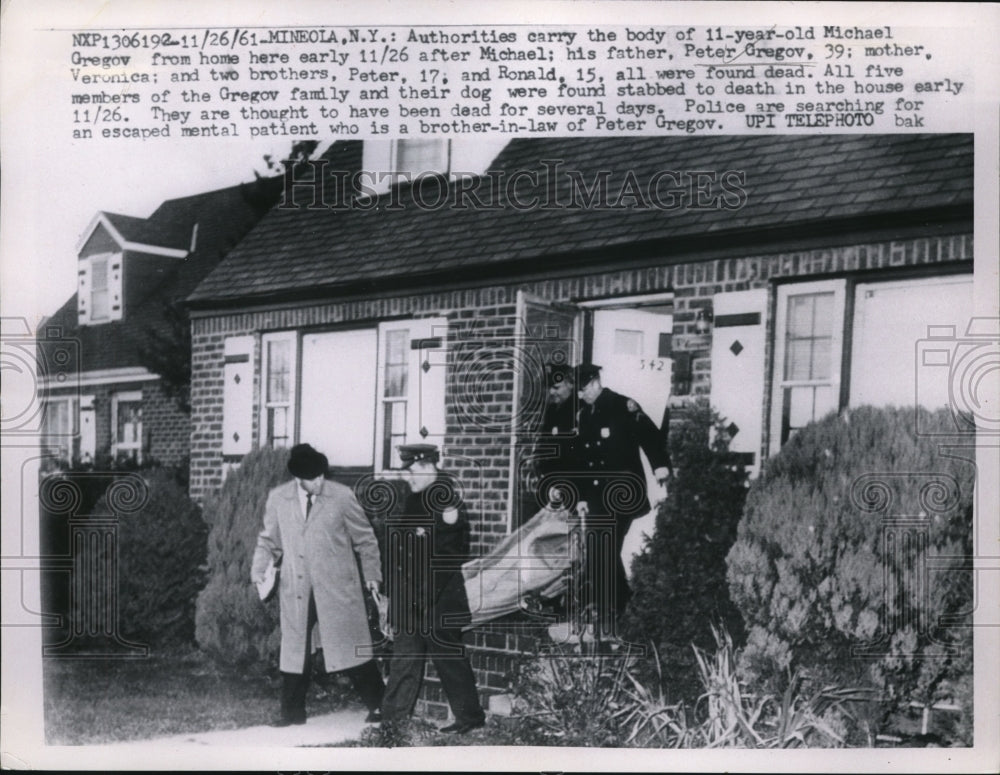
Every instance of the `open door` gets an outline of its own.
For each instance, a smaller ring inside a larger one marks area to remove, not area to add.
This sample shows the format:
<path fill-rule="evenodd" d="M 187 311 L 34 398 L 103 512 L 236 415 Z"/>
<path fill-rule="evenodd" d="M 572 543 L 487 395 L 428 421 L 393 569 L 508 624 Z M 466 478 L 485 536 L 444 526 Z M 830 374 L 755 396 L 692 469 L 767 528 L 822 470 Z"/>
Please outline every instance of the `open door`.
<path fill-rule="evenodd" d="M 549 301 L 519 290 L 517 297 L 517 324 L 513 357 L 514 375 L 514 408 L 512 424 L 509 508 L 509 528 L 513 530 L 526 522 L 542 507 L 528 483 L 532 468 L 530 455 L 548 394 L 545 365 L 549 363 L 562 363 L 573 365 L 579 362 L 581 318 L 579 307 L 569 304 Z"/>
<path fill-rule="evenodd" d="M 642 306 L 613 309 L 596 309 L 593 314 L 592 362 L 602 367 L 601 380 L 603 386 L 633 399 L 662 431 L 662 439 L 666 442 L 668 428 L 662 428 L 671 390 L 672 360 L 672 315 L 666 307 Z M 642 549 L 643 534 L 652 535 L 655 526 L 655 501 L 663 491 L 654 478 L 645 455 L 641 455 L 651 502 L 654 506 L 651 512 L 635 520 L 625 540 L 622 553 L 627 572 L 631 574 L 631 558 Z"/>
<path fill-rule="evenodd" d="M 595 310 L 593 321 L 593 338 L 592 361 L 602 367 L 601 376 L 602 385 L 635 400 L 655 423 L 660 424 L 670 395 L 672 364 L 671 350 L 672 334 L 672 315 L 638 308 Z"/>

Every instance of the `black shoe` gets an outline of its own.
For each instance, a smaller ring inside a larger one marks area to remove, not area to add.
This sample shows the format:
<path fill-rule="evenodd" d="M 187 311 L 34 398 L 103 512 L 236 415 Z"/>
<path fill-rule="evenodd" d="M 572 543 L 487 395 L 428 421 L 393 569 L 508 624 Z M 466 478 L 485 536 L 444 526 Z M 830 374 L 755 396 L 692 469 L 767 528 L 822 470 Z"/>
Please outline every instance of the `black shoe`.
<path fill-rule="evenodd" d="M 379 723 L 383 721 L 382 713 L 380 709 L 376 709 L 369 711 L 365 719 L 365 723 Z"/>
<path fill-rule="evenodd" d="M 475 722 L 456 722 L 450 725 L 440 728 L 439 732 L 458 734 L 464 734 L 472 730 L 484 727 L 485 725 L 485 720 L 480 720 Z"/>
<path fill-rule="evenodd" d="M 300 716 L 293 717 L 281 716 L 271 722 L 269 726 L 279 728 L 294 725 L 304 725 L 306 722 L 306 716 Z"/>

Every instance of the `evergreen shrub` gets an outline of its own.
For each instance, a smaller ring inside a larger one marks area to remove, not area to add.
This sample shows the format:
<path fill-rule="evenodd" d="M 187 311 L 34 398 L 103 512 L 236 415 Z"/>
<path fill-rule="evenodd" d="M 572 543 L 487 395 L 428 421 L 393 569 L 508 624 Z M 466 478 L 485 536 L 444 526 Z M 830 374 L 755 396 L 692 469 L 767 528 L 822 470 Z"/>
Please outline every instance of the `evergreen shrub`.
<path fill-rule="evenodd" d="M 204 512 L 210 531 L 208 539 L 208 582 L 197 599 L 196 622 L 196 638 L 200 647 L 224 663 L 236 666 L 265 668 L 277 663 L 280 643 L 279 608 L 277 594 L 263 604 L 250 580 L 250 570 L 258 534 L 262 528 L 264 510 L 269 490 L 290 478 L 287 470 L 288 450 L 265 448 L 252 452 L 244 457 L 238 469 L 230 472 L 220 490 L 206 498 Z"/>
<path fill-rule="evenodd" d="M 726 575 L 726 557 L 734 540 L 747 492 L 745 470 L 728 451 L 728 439 L 719 418 L 703 401 L 687 408 L 682 419 L 671 426 L 668 443 L 675 475 L 656 517 L 653 534 L 633 561 L 631 586 L 634 594 L 621 623 L 621 634 L 627 641 L 656 648 L 669 692 L 676 699 L 695 700 L 704 689 L 698 680 L 692 644 L 705 649 L 715 648 L 714 627 L 721 624 L 739 641 L 743 631 L 741 616 L 730 601 Z M 644 678 L 651 684 L 659 675 L 651 666 Z"/>
<path fill-rule="evenodd" d="M 801 671 L 815 680 L 871 686 L 891 707 L 950 699 L 971 710 L 971 611 L 973 607 L 971 570 L 973 489 L 975 476 L 974 439 L 969 431 L 956 438 L 956 424 L 947 409 L 916 418 L 913 409 L 859 407 L 841 416 L 832 415 L 799 431 L 766 466 L 750 490 L 735 544 L 728 555 L 728 580 L 732 597 L 748 625 L 747 641 L 740 666 L 743 679 L 777 691 L 790 673 Z M 970 740 L 971 715 L 960 737 Z M 952 434 L 947 444 L 936 434 Z"/>
<path fill-rule="evenodd" d="M 186 495 L 186 465 L 164 466 L 150 459 L 140 464 L 129 458 L 113 459 L 105 454 L 94 461 L 77 461 L 63 468 L 41 474 L 39 485 L 39 532 L 42 557 L 70 558 L 74 566 L 82 562 L 90 569 L 101 568 L 108 558 L 95 557 L 71 542 L 72 529 L 85 527 L 88 519 L 113 520 L 117 585 L 112 589 L 96 580 L 85 592 L 88 602 L 82 608 L 70 606 L 71 588 L 76 572 L 59 563 L 40 571 L 42 612 L 58 619 L 44 628 L 43 639 L 47 645 L 72 643 L 81 646 L 96 622 L 75 620 L 78 616 L 95 617 L 113 609 L 118 618 L 116 636 L 150 645 L 170 645 L 193 640 L 193 600 L 204 578 L 206 529 L 196 505 Z"/>
<path fill-rule="evenodd" d="M 205 572 L 207 529 L 197 505 L 192 501 L 172 470 L 165 468 L 150 468 L 141 472 L 146 488 L 146 500 L 140 511 L 123 513 L 118 521 L 117 538 L 118 576 L 118 603 L 120 632 L 126 639 L 156 647 L 190 645 L 194 639 L 195 600 L 204 583 Z M 94 508 L 94 514 L 113 513 L 115 504 L 108 504 L 109 491 Z"/>

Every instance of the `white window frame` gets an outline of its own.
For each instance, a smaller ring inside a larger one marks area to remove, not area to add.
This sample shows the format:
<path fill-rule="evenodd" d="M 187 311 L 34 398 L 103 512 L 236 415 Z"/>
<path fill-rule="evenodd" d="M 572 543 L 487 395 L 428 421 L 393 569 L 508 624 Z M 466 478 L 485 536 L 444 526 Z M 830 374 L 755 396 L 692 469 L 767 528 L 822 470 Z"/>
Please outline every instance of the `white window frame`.
<path fill-rule="evenodd" d="M 422 437 L 419 432 L 421 425 L 420 412 L 414 408 L 420 406 L 422 385 L 421 376 L 422 357 L 426 355 L 431 369 L 445 369 L 448 348 L 447 333 L 447 318 L 440 317 L 400 320 L 381 323 L 378 328 L 378 343 L 376 393 L 375 461 L 374 470 L 376 474 L 391 475 L 398 473 L 399 467 L 393 465 L 397 456 L 390 448 L 388 466 L 385 457 L 385 408 L 387 404 L 406 404 L 405 436 L 403 443 L 437 442 Z M 389 333 L 400 330 L 407 330 L 408 375 L 406 396 L 385 397 L 385 380 Z M 439 337 L 442 345 L 427 354 L 424 350 L 412 350 L 412 341 Z M 441 417 L 444 418 L 446 397 L 446 381 L 442 381 L 442 394 L 431 399 L 440 402 Z M 445 429 L 440 428 L 442 435 Z"/>
<path fill-rule="evenodd" d="M 80 259 L 78 273 L 78 322 L 82 325 L 96 325 L 121 320 L 124 314 L 123 287 L 124 254 L 120 252 L 105 252 L 91 255 Z M 106 268 L 106 285 L 103 289 L 107 300 L 101 316 L 94 314 L 101 311 L 94 302 L 95 288 L 94 284 L 95 268 L 103 264 Z"/>
<path fill-rule="evenodd" d="M 142 419 L 139 424 L 137 441 L 124 443 L 120 442 L 118 438 L 118 412 L 120 403 L 139 403 L 141 412 L 143 395 L 141 390 L 116 392 L 112 394 L 111 409 L 111 449 L 112 457 L 116 459 L 122 453 L 135 452 L 135 459 L 137 463 L 142 463 L 143 455 L 143 443 L 144 429 Z"/>
<path fill-rule="evenodd" d="M 415 179 L 418 175 L 435 174 L 446 176 L 450 176 L 451 158 L 451 140 L 446 138 L 413 137 L 415 138 L 396 139 L 391 141 L 390 150 L 390 168 L 392 172 L 394 182 L 398 182 Z M 433 168 L 428 167 L 420 169 L 402 168 L 404 143 L 412 145 L 415 143 L 432 143 L 437 146 L 433 163 Z"/>
<path fill-rule="evenodd" d="M 55 449 L 59 451 L 60 459 L 72 462 L 74 455 L 74 441 L 79 431 L 79 422 L 75 396 L 55 396 L 44 399 L 43 408 L 43 419 L 41 440 L 43 448 L 47 453 L 52 454 Z M 58 429 L 54 434 L 50 426 L 51 408 L 56 404 L 65 406 L 65 418 L 67 427 Z"/>
<path fill-rule="evenodd" d="M 259 442 L 261 447 L 273 446 L 268 436 L 268 413 L 271 408 L 288 407 L 288 429 L 287 446 L 296 444 L 297 436 L 298 399 L 299 341 L 298 331 L 284 331 L 262 335 L 260 393 Z M 290 351 L 289 378 L 289 400 L 282 402 L 268 401 L 269 344 L 275 342 L 288 342 Z"/>
<path fill-rule="evenodd" d="M 91 257 L 90 262 L 91 266 L 89 295 L 90 303 L 90 320 L 94 322 L 105 322 L 111 320 L 112 295 L 111 264 L 112 254 L 101 254 Z M 101 315 L 95 296 L 98 290 L 95 280 L 97 274 L 96 269 L 103 264 L 104 268 L 104 277 L 105 283 L 103 290 L 105 297 L 103 313 Z"/>
<path fill-rule="evenodd" d="M 769 431 L 769 454 L 774 455 L 782 445 L 782 427 L 784 406 L 783 395 L 786 388 L 792 387 L 829 385 L 835 408 L 839 408 L 842 376 L 843 338 L 846 294 L 846 280 L 842 279 L 827 280 L 777 285 L 774 337 L 774 350 Z M 794 296 L 833 293 L 833 318 L 831 322 L 830 379 L 788 380 L 783 379 L 786 356 L 787 311 L 789 299 Z"/>

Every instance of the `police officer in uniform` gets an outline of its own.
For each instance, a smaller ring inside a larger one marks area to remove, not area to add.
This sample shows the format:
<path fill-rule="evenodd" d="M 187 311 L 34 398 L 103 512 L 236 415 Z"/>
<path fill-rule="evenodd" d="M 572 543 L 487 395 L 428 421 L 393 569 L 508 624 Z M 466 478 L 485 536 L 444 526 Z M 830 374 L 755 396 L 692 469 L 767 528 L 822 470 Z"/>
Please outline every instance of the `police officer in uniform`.
<path fill-rule="evenodd" d="M 547 505 L 557 508 L 573 506 L 568 501 L 570 494 L 565 487 L 555 486 L 559 473 L 575 472 L 576 399 L 574 393 L 574 369 L 567 364 L 549 364 L 548 369 L 549 398 L 542 417 L 532 452 L 538 491 L 538 506 Z"/>
<path fill-rule="evenodd" d="M 658 481 L 665 486 L 671 471 L 669 455 L 658 428 L 635 401 L 602 386 L 599 366 L 585 362 L 576 368 L 576 385 L 581 403 L 577 418 L 578 432 L 575 452 L 580 466 L 582 490 L 577 510 L 585 525 L 585 562 L 583 602 L 597 612 L 602 634 L 614 635 L 616 620 L 625 607 L 631 595 L 621 555 L 624 540 L 633 520 L 651 509 L 639 449 L 644 452 Z"/>
<path fill-rule="evenodd" d="M 474 674 L 462 642 L 462 628 L 470 618 L 461 565 L 468 560 L 470 525 L 455 479 L 437 470 L 440 454 L 434 444 L 411 444 L 398 447 L 410 489 L 400 513 L 387 519 L 387 557 L 390 610 L 395 635 L 388 682 L 382 706 L 383 730 L 409 717 L 419 693 L 427 657 L 431 658 L 456 721 L 440 731 L 461 734 L 484 725 L 485 715 L 478 697 Z"/>

